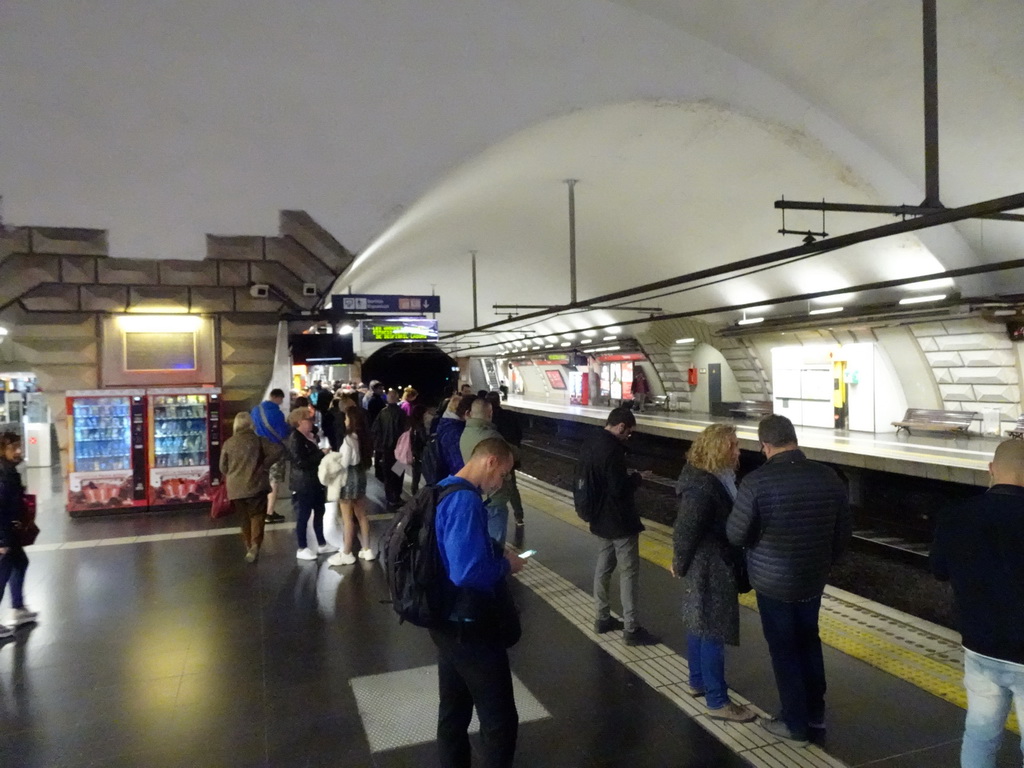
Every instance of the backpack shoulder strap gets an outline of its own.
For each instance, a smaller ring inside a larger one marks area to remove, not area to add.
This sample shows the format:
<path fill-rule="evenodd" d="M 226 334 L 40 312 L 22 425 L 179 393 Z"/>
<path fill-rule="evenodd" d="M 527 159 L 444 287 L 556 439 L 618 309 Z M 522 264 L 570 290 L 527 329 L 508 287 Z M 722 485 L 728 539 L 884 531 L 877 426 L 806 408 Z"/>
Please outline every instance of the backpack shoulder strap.
<path fill-rule="evenodd" d="M 471 491 L 479 496 L 479 490 L 467 481 L 458 478 L 457 481 L 441 488 L 436 488 L 437 494 L 436 503 L 440 503 L 442 499 L 453 493 L 461 491 Z"/>

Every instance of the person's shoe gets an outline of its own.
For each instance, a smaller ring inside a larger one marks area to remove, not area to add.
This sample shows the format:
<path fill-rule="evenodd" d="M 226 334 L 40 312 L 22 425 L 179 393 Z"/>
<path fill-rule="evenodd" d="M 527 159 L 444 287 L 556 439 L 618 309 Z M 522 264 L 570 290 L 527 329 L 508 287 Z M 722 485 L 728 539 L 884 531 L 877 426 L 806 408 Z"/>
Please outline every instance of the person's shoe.
<path fill-rule="evenodd" d="M 795 746 L 802 747 L 809 745 L 809 740 L 805 737 L 802 738 L 792 733 L 787 725 L 782 721 L 776 718 L 759 718 L 758 725 L 763 729 L 772 735 Z"/>
<path fill-rule="evenodd" d="M 311 549 L 307 547 L 308 548 L 299 549 L 296 555 L 297 559 L 302 560 L 316 560 L 317 556 Z"/>
<path fill-rule="evenodd" d="M 265 523 L 277 523 L 285 521 L 285 516 L 277 513 L 272 513 L 265 516 Z"/>
<path fill-rule="evenodd" d="M 13 628 L 9 626 L 0 624 L 0 640 L 9 638 L 13 637 L 15 633 Z"/>
<path fill-rule="evenodd" d="M 624 626 L 622 621 L 614 617 L 609 616 L 605 618 L 600 618 L 595 621 L 594 628 L 594 632 L 597 634 L 603 634 L 611 631 L 622 630 Z"/>
<path fill-rule="evenodd" d="M 660 637 L 654 635 L 644 628 L 639 626 L 631 631 L 626 631 L 622 634 L 625 645 L 630 646 L 654 645 L 660 643 Z"/>
<path fill-rule="evenodd" d="M 368 561 L 372 561 L 376 559 L 376 555 L 371 548 L 363 548 L 358 553 L 358 558 Z"/>
<path fill-rule="evenodd" d="M 318 544 L 317 551 L 318 549 L 318 554 L 329 554 L 338 552 L 339 548 L 329 543 L 326 543 L 321 545 Z"/>
<path fill-rule="evenodd" d="M 33 612 L 24 607 L 19 609 L 13 609 L 10 619 L 10 625 L 14 627 L 18 627 L 25 624 L 37 622 L 38 616 L 38 612 Z"/>
<path fill-rule="evenodd" d="M 754 721 L 757 717 L 756 713 L 744 706 L 738 705 L 730 700 L 729 702 L 720 708 L 712 709 L 709 708 L 707 712 L 708 717 L 712 719 L 742 723 L 750 722 Z"/>
<path fill-rule="evenodd" d="M 350 553 L 340 552 L 340 551 L 326 559 L 329 566 L 346 566 L 356 563 L 356 557 Z"/>
<path fill-rule="evenodd" d="M 683 684 L 683 691 L 688 695 L 695 698 L 705 696 L 706 692 L 704 688 L 695 687 L 688 684 Z"/>
<path fill-rule="evenodd" d="M 244 557 L 245 562 L 249 563 L 253 563 L 257 560 L 258 550 L 255 546 L 248 548 L 246 555 Z"/>

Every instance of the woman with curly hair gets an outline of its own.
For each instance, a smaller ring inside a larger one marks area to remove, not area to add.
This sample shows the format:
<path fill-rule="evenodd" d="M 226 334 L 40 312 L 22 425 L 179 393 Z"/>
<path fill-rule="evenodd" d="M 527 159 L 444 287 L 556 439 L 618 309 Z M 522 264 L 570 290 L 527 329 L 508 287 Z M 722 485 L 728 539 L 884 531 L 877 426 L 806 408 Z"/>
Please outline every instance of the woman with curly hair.
<path fill-rule="evenodd" d="M 734 426 L 714 423 L 705 429 L 692 444 L 676 486 L 679 506 L 673 537 L 674 552 L 672 572 L 683 583 L 682 620 L 688 631 L 689 693 L 694 696 L 705 696 L 709 718 L 748 723 L 756 718 L 754 711 L 730 701 L 724 670 L 724 644 L 739 645 L 739 620 L 737 562 L 744 555 L 730 545 L 726 537 L 726 522 L 736 494 L 735 474 L 739 459 L 739 445 Z"/>

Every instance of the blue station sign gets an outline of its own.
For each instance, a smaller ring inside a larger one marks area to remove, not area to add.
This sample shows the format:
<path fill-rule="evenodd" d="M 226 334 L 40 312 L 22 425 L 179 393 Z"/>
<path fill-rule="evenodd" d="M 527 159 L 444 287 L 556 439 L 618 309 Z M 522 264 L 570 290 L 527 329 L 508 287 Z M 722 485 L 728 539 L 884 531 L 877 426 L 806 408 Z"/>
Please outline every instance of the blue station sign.
<path fill-rule="evenodd" d="M 332 296 L 332 309 L 350 312 L 370 312 L 393 313 L 416 312 L 431 313 L 440 312 L 440 296 L 371 295 L 367 294 L 341 294 Z"/>

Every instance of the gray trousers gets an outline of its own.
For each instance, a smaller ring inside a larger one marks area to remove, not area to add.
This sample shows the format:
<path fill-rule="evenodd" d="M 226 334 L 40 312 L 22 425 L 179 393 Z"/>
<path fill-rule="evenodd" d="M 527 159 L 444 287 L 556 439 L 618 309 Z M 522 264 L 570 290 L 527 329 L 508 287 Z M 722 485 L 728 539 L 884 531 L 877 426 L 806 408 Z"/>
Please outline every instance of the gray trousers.
<path fill-rule="evenodd" d="M 622 605 L 624 626 L 626 631 L 634 631 L 639 625 L 638 605 L 639 591 L 639 534 L 632 536 L 614 539 L 599 538 L 600 544 L 594 576 L 594 595 L 596 615 L 599 620 L 610 617 L 609 592 L 611 574 L 620 563 L 620 597 Z"/>

